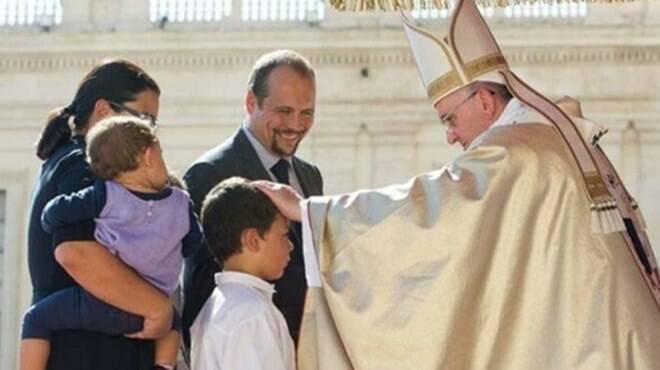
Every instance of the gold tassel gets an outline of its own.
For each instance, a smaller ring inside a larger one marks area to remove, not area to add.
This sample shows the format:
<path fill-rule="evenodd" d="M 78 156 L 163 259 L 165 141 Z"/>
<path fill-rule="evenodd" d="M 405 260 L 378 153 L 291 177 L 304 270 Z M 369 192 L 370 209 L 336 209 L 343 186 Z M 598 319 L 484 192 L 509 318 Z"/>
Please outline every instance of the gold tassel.
<path fill-rule="evenodd" d="M 624 223 L 619 211 L 615 203 L 614 205 L 614 209 L 611 210 L 607 212 L 608 218 L 609 216 L 611 221 L 612 227 L 611 232 L 619 232 L 624 231 L 626 230 L 625 223 Z"/>
<path fill-rule="evenodd" d="M 598 234 L 606 234 L 623 231 L 625 230 L 625 225 L 619 212 L 615 202 L 611 197 L 606 200 L 591 204 L 591 210 L 592 220 L 591 222 L 592 232 Z"/>
<path fill-rule="evenodd" d="M 357 12 L 374 11 L 397 11 L 400 9 L 405 11 L 431 9 L 449 9 L 453 3 L 446 0 L 330 0 L 330 5 L 335 9 L 339 11 Z M 631 2 L 636 0 L 557 0 L 553 1 L 543 0 L 474 0 L 478 5 L 484 7 L 494 7 L 503 8 L 512 5 L 522 4 L 547 3 L 578 3 L 582 2 L 591 3 L 618 3 Z"/>

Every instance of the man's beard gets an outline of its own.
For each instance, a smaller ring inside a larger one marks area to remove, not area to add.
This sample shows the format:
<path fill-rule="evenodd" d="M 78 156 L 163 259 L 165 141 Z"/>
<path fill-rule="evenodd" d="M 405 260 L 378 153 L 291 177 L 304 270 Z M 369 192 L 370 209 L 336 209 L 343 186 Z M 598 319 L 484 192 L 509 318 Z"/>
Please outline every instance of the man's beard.
<path fill-rule="evenodd" d="M 272 152 L 280 156 L 289 156 L 294 155 L 300 143 L 306 134 L 306 130 L 302 132 L 294 132 L 299 136 L 295 144 L 290 152 L 288 152 L 277 143 L 277 137 L 280 137 L 280 139 L 285 140 L 280 136 L 280 132 L 275 132 L 272 138 L 270 147 Z M 287 131 L 285 133 L 289 133 L 292 131 Z"/>

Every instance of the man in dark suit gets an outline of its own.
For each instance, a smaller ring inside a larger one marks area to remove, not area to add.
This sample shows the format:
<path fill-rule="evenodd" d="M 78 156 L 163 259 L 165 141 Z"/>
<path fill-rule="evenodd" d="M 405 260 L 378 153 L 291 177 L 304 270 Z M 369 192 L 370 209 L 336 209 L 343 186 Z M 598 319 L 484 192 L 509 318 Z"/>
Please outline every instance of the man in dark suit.
<path fill-rule="evenodd" d="M 198 215 L 206 194 L 221 181 L 233 176 L 240 176 L 252 180 L 265 179 L 289 184 L 305 197 L 322 194 L 322 179 L 319 169 L 294 155 L 299 143 L 313 125 L 315 101 L 315 74 L 309 62 L 298 53 L 288 50 L 279 50 L 264 55 L 256 63 L 251 72 L 245 97 L 246 119 L 234 135 L 196 160 L 185 173 L 184 178 Z M 302 253 L 302 236 L 299 224 L 292 224 L 289 236 L 294 246 L 290 261 L 282 278 L 275 282 L 276 292 L 273 298 L 275 304 L 284 315 L 293 339 L 297 343 L 306 292 L 306 285 Z M 215 286 L 214 275 L 220 269 L 205 247 L 185 261 L 183 284 L 184 300 L 182 318 L 186 345 L 190 346 L 188 330 Z"/>

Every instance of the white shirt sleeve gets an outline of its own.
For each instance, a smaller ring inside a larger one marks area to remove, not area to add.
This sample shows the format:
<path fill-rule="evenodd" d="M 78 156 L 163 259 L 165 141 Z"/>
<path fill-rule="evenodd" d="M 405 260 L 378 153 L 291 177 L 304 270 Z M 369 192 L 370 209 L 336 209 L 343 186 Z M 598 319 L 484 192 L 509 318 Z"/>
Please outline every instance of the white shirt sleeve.
<path fill-rule="evenodd" d="M 203 338 L 197 338 L 192 342 L 191 351 L 191 369 L 196 370 L 211 370 L 220 369 L 220 364 L 221 358 L 217 355 L 221 355 L 219 350 L 218 352 L 217 343 L 214 346 L 215 335 L 208 335 Z"/>
<path fill-rule="evenodd" d="M 192 363 L 192 370 L 295 370 L 295 362 L 293 345 L 287 331 L 282 336 L 281 330 L 268 314 L 264 313 L 242 323 L 230 332 L 218 330 L 202 338 L 198 346 L 193 346 L 191 357 Z"/>
<path fill-rule="evenodd" d="M 314 246 L 312 230 L 311 229 L 308 208 L 309 200 L 300 200 L 301 214 L 301 221 L 303 244 L 303 255 L 307 282 L 309 287 L 322 287 L 321 278 Z"/>

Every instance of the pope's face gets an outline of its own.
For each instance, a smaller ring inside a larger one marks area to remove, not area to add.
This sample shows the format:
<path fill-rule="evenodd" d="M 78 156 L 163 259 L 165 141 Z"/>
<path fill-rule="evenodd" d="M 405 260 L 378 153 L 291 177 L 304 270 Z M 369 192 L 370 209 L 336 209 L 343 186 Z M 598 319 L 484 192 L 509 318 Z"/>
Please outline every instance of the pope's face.
<path fill-rule="evenodd" d="M 482 103 L 482 96 L 479 89 L 470 93 L 466 88 L 455 92 L 442 99 L 434 106 L 443 125 L 446 133 L 446 140 L 451 145 L 459 143 L 465 151 L 474 140 L 477 137 L 487 129 L 491 123 L 485 118 L 481 109 Z"/>
<path fill-rule="evenodd" d="M 304 76 L 287 66 L 278 66 L 272 70 L 267 80 L 267 95 L 259 105 L 253 92 L 248 92 L 248 97 L 246 103 L 249 116 L 248 126 L 257 139 L 271 152 L 279 156 L 288 156 L 294 154 L 299 144 L 314 124 L 315 92 L 315 84 L 313 80 Z"/>

